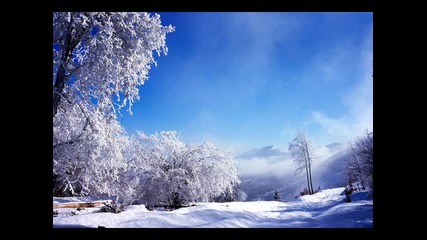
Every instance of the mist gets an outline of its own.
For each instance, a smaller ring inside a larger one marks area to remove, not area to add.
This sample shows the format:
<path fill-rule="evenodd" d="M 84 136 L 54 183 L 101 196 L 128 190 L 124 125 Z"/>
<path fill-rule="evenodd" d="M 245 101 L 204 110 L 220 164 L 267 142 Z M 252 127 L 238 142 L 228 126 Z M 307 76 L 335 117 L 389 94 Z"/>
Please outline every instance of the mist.
<path fill-rule="evenodd" d="M 277 148 L 273 146 L 269 146 L 258 149 L 255 149 L 236 157 L 242 182 L 240 188 L 248 194 L 248 201 L 265 200 L 272 200 L 274 191 L 277 190 L 281 193 L 282 200 L 291 200 L 300 193 L 306 186 L 306 179 L 305 172 L 296 172 L 296 166 L 292 159 L 290 154 L 285 150 Z M 345 186 L 345 179 L 343 174 L 344 164 L 348 155 L 349 143 L 334 143 L 327 146 L 317 148 L 313 157 L 312 173 L 313 181 L 313 187 L 323 189 L 328 188 Z M 264 154 L 264 157 L 258 156 Z"/>

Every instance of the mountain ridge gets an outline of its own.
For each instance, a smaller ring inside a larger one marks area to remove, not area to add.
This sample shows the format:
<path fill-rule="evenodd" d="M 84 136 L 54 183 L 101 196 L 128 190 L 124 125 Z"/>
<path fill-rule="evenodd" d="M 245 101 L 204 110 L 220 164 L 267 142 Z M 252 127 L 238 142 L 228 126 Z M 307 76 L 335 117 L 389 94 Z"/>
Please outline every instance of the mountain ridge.
<path fill-rule="evenodd" d="M 280 148 L 274 145 L 270 145 L 259 148 L 255 148 L 246 152 L 243 153 L 236 156 L 236 159 L 243 159 L 260 158 L 279 157 L 284 157 L 290 155 L 287 151 Z"/>

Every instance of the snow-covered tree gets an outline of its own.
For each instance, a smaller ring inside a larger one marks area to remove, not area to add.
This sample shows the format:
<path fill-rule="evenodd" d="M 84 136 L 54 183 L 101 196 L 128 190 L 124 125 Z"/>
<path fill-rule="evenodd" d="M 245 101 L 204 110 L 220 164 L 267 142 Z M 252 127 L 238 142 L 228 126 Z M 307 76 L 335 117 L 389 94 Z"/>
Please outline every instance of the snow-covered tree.
<path fill-rule="evenodd" d="M 227 202 L 242 201 L 246 201 L 248 196 L 240 187 L 240 185 L 235 185 L 232 192 L 228 191 L 212 199 L 212 201 L 217 202 Z"/>
<path fill-rule="evenodd" d="M 369 132 L 366 130 L 365 136 L 357 138 L 353 143 L 351 149 L 351 153 L 346 165 L 347 180 L 349 184 L 357 183 L 361 184 L 363 188 L 368 187 L 373 193 L 373 132 Z"/>
<path fill-rule="evenodd" d="M 235 189 L 235 194 L 234 201 L 246 201 L 248 197 L 247 193 L 245 192 L 237 186 Z"/>
<path fill-rule="evenodd" d="M 240 182 L 237 175 L 237 167 L 230 153 L 217 148 L 210 143 L 206 143 L 199 145 L 191 145 L 185 144 L 179 140 L 177 133 L 173 131 L 164 131 L 148 136 L 139 132 L 137 137 L 139 144 L 135 158 L 136 162 L 141 161 L 145 167 L 146 171 L 139 176 L 140 182 L 138 189 L 138 194 L 142 203 L 150 205 L 161 205 L 177 207 L 200 201 L 207 202 L 220 195 L 229 192 L 233 192 L 233 187 Z"/>
<path fill-rule="evenodd" d="M 129 137 L 116 119 L 121 109 L 127 106 L 130 115 L 133 103 L 139 99 L 139 88 L 148 78 L 148 73 L 152 64 L 157 65 L 152 52 L 167 54 L 166 35 L 175 29 L 171 26 L 162 26 L 159 15 L 144 13 L 54 12 L 53 17 L 53 161 L 54 192 L 66 195 L 118 195 L 127 202 L 138 200 L 154 205 L 163 204 L 170 206 L 178 206 L 197 201 L 208 201 L 223 194 L 233 194 L 233 189 L 239 182 L 236 165 L 230 153 L 217 148 L 210 143 L 191 145 L 181 142 L 175 132 L 163 132 L 148 136 L 141 133 L 136 136 Z"/>
<path fill-rule="evenodd" d="M 312 180 L 312 173 L 311 169 L 312 163 L 314 156 L 314 146 L 305 134 L 305 133 L 300 130 L 298 130 L 295 137 L 289 144 L 289 150 L 294 161 L 297 165 L 297 171 L 301 171 L 305 170 L 306 174 L 308 194 L 313 194 L 314 192 Z"/>
<path fill-rule="evenodd" d="M 133 103 L 139 99 L 138 87 L 148 79 L 148 73 L 152 64 L 157 65 L 152 52 L 156 51 L 159 57 L 161 53 L 167 54 L 166 34 L 174 31 L 173 26 L 161 26 L 160 15 L 144 13 L 66 12 L 54 12 L 53 17 L 53 163 L 54 193 L 58 195 L 120 195 L 128 200 L 134 198 L 135 189 L 139 182 L 136 172 L 136 165 L 131 161 L 132 151 L 129 146 L 132 143 L 116 119 L 119 110 L 127 105 L 130 115 Z"/>
<path fill-rule="evenodd" d="M 53 159 L 54 159 L 53 172 L 58 186 L 61 190 L 63 195 L 119 195 L 123 197 L 128 194 L 123 192 L 128 189 L 126 177 L 127 166 L 125 154 L 128 148 L 129 140 L 124 130 L 115 119 L 107 119 L 99 112 L 85 112 L 90 115 L 85 119 L 79 106 L 74 105 L 66 112 L 59 111 L 57 115 L 54 119 L 54 132 L 61 133 L 65 133 L 70 132 L 70 134 L 54 134 Z"/>
<path fill-rule="evenodd" d="M 175 31 L 173 26 L 162 26 L 160 16 L 156 14 L 129 12 L 130 13 L 116 12 L 54 12 L 53 17 L 53 116 L 56 115 L 63 98 L 73 102 L 77 100 L 89 105 L 95 105 L 104 113 L 114 113 L 121 108 L 128 105 L 128 110 L 131 114 L 132 104 L 139 99 L 138 86 L 142 85 L 148 78 L 148 73 L 152 64 L 157 64 L 152 54 L 155 50 L 160 57 L 161 53 L 167 54 L 166 39 L 166 34 Z"/>

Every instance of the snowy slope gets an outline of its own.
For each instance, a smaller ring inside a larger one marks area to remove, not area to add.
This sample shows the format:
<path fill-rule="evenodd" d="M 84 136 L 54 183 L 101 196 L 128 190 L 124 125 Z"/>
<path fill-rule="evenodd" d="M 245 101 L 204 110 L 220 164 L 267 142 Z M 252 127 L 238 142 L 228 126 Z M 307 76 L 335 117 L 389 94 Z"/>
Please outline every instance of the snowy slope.
<path fill-rule="evenodd" d="M 164 211 L 160 209 L 149 211 L 142 205 L 131 205 L 123 212 L 117 214 L 109 213 L 93 213 L 97 208 L 89 208 L 79 211 L 72 209 L 58 209 L 59 215 L 53 218 L 53 227 L 57 228 L 76 227 L 93 227 L 104 226 L 108 228 L 371 228 L 373 224 L 373 200 L 367 200 L 367 192 L 361 192 L 353 194 L 353 202 L 348 203 L 344 202 L 343 188 L 325 189 L 314 195 L 301 197 L 291 202 L 262 201 L 250 202 L 208 203 L 199 203 L 195 206 L 171 211 Z"/>

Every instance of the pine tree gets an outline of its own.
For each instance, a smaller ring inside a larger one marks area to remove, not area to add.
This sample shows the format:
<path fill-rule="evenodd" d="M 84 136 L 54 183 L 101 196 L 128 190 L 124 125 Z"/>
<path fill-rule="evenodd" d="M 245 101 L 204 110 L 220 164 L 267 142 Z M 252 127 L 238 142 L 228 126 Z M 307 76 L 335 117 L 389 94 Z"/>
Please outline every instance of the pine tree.
<path fill-rule="evenodd" d="M 281 201 L 280 196 L 277 190 L 276 190 L 274 194 L 274 200 L 277 201 Z"/>

